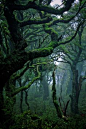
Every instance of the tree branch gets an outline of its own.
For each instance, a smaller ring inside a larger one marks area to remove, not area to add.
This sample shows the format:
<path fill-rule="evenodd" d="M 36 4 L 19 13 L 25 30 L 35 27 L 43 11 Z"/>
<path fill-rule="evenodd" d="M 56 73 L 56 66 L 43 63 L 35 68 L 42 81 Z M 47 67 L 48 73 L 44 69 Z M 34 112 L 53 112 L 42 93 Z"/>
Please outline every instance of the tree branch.
<path fill-rule="evenodd" d="M 65 7 L 59 9 L 55 9 L 55 8 L 44 5 L 39 4 L 41 5 L 34 3 L 36 2 L 28 2 L 28 4 L 26 5 L 15 5 L 10 8 L 13 10 L 25 10 L 31 8 L 36 9 L 42 11 L 44 11 L 51 14 L 61 15 L 62 14 L 66 11 L 67 11 L 71 8 L 72 4 L 74 1 L 75 0 L 69 0 L 71 1 L 67 0 L 66 5 L 65 3 Z"/>
<path fill-rule="evenodd" d="M 68 40 L 61 42 L 59 42 L 59 45 L 64 44 L 66 44 L 73 40 L 75 38 L 80 27 L 83 23 L 82 21 L 78 26 L 76 31 L 74 35 Z"/>
<path fill-rule="evenodd" d="M 38 76 L 34 77 L 30 83 L 25 86 L 20 87 L 15 90 L 11 95 L 12 97 L 17 94 L 21 91 L 23 91 L 29 88 L 30 88 L 30 87 L 36 80 L 40 78 L 41 75 L 38 69 L 38 64 L 37 66 L 37 70 Z"/>
<path fill-rule="evenodd" d="M 50 27 L 49 30 L 48 29 L 47 27 L 47 31 L 50 31 L 52 31 L 48 33 L 51 33 L 53 39 L 52 40 L 49 44 L 48 47 L 45 48 L 35 49 L 31 51 L 30 50 L 27 54 L 25 51 L 17 51 L 16 53 L 14 52 L 10 55 L 4 59 L 0 59 L 0 70 L 1 72 L 0 77 L 2 85 L 3 86 L 7 81 L 13 73 L 22 68 L 24 64 L 25 63 L 29 60 L 32 60 L 39 57 L 45 57 L 49 55 L 53 52 L 54 48 L 58 47 L 59 45 L 68 43 L 74 39 L 76 35 L 78 30 L 82 23 L 80 23 L 79 26 L 78 26 L 76 31 L 73 37 L 72 37 L 68 40 L 64 42 L 59 42 L 58 44 L 58 42 L 60 38 L 60 37 L 58 38 L 57 36 L 59 35 L 55 32 L 57 31 L 53 31 Z M 56 36 L 56 39 L 54 39 L 53 35 Z M 3 79 L 4 77 L 4 81 Z"/>
<path fill-rule="evenodd" d="M 52 20 L 53 19 L 48 17 L 43 19 L 37 20 L 33 19 L 35 20 L 29 20 L 22 22 L 18 21 L 20 25 L 20 27 L 23 27 L 27 25 L 38 24 L 48 23 L 48 22 Z"/>
<path fill-rule="evenodd" d="M 58 23 L 68 23 L 78 15 L 78 14 L 81 10 L 81 8 L 82 10 L 84 6 L 86 2 L 80 7 L 79 8 L 75 15 L 68 19 L 57 19 L 51 22 L 52 23 L 48 26 L 55 25 Z"/>

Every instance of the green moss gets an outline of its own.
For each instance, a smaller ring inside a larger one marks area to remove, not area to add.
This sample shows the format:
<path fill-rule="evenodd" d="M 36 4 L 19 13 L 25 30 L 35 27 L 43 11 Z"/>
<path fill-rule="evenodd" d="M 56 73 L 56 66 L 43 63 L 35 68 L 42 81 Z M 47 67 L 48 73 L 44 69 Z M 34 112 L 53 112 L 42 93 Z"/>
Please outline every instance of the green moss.
<path fill-rule="evenodd" d="M 38 50 L 44 53 L 47 53 L 45 52 L 50 53 L 51 53 L 52 50 L 53 52 L 53 48 L 51 47 L 47 47 L 49 48 L 41 48 Z"/>
<path fill-rule="evenodd" d="M 51 41 L 48 47 L 50 47 L 54 48 L 58 46 L 58 42 L 56 41 Z"/>
<path fill-rule="evenodd" d="M 38 57 L 40 54 L 40 57 L 44 57 L 50 55 L 53 51 L 53 47 L 48 46 L 50 47 L 44 48 L 36 49 L 30 52 L 30 57 L 31 59 L 35 57 Z"/>
<path fill-rule="evenodd" d="M 55 34 L 58 38 L 58 33 L 52 28 L 50 28 L 50 26 L 52 23 L 51 21 L 50 23 L 46 23 L 45 26 L 45 31 L 52 35 L 53 34 Z"/>

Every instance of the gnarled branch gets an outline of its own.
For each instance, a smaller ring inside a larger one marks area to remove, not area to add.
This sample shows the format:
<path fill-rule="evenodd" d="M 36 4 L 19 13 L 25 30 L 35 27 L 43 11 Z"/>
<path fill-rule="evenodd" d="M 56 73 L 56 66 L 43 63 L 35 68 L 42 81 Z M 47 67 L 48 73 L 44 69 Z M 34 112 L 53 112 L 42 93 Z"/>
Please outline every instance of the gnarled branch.
<path fill-rule="evenodd" d="M 30 87 L 36 80 L 40 78 L 41 75 L 38 69 L 38 64 L 37 66 L 37 70 L 38 76 L 34 77 L 30 83 L 25 86 L 20 87 L 15 90 L 11 95 L 12 96 L 16 95 L 17 94 L 21 91 L 23 91 L 29 88 L 30 88 Z"/>

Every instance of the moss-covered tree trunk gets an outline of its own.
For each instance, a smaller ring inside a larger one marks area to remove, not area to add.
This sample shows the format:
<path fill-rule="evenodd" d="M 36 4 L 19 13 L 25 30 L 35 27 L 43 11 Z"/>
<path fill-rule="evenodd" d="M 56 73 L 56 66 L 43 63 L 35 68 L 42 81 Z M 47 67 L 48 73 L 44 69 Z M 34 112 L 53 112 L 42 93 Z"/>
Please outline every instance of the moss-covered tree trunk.
<path fill-rule="evenodd" d="M 3 119 L 3 112 L 4 114 L 3 109 L 4 102 L 3 97 L 3 89 L 0 88 L 0 116 L 2 116 L 1 120 L 0 121 L 0 127 L 2 127 L 2 124 L 4 120 Z"/>
<path fill-rule="evenodd" d="M 2 116 L 1 120 L 1 124 L 0 127 L 4 129 L 10 128 L 10 126 L 14 124 L 14 119 L 13 115 L 14 117 L 13 112 L 13 108 L 15 101 L 15 97 L 11 97 L 11 93 L 14 88 L 12 87 L 15 85 L 11 86 L 13 85 L 8 82 L 10 81 L 8 81 L 3 89 L 2 94 L 2 99 L 0 98 L 1 103 L 0 106 L 2 103 L 2 106 L 0 108 L 0 112 L 1 114 L 0 115 Z"/>
<path fill-rule="evenodd" d="M 3 107 L 4 109 L 4 104 L 3 91 L 3 87 L 4 87 L 3 83 L 0 83 L 0 115 L 1 117 L 0 122 L 0 126 L 1 128 L 4 121 L 3 114 L 4 114 Z M 2 58 L 2 51 L 1 47 L 3 44 L 3 40 L 1 32 L 1 27 L 0 30 L 0 58 L 2 62 L 3 56 Z M 0 74 L 2 74 L 1 72 Z M 1 81 L 1 77 L 0 79 Z M 4 78 L 3 79 L 4 81 Z M 0 62 L 0 63 L 1 63 L 1 62 Z"/>
<path fill-rule="evenodd" d="M 80 113 L 79 112 L 78 104 L 79 98 L 81 87 L 82 82 L 81 81 L 81 76 L 80 79 L 79 77 L 78 74 L 78 70 L 74 69 L 76 70 L 73 69 L 73 75 L 72 88 L 71 102 L 71 109 L 72 113 L 76 114 Z M 78 79 L 79 78 L 79 81 Z"/>
<path fill-rule="evenodd" d="M 52 78 L 53 76 L 53 81 L 52 90 L 52 94 L 53 102 L 57 112 L 58 117 L 61 118 L 63 117 L 61 109 L 58 103 L 56 95 L 56 91 L 55 84 L 56 84 L 55 81 L 55 69 L 53 72 Z"/>
<path fill-rule="evenodd" d="M 73 75 L 72 85 L 72 89 L 71 104 L 71 111 L 76 114 L 79 113 L 78 104 L 80 92 L 82 83 L 82 77 L 80 76 L 79 78 L 79 70 L 77 70 L 77 64 L 79 60 L 82 53 L 82 50 L 80 46 L 79 48 L 78 46 L 79 52 L 78 50 L 77 55 L 74 60 L 72 65 L 71 66 L 72 73 Z M 82 34 L 84 26 L 82 25 L 79 31 L 78 32 L 79 40 L 79 44 L 81 47 L 82 43 L 81 41 L 82 35 Z"/>

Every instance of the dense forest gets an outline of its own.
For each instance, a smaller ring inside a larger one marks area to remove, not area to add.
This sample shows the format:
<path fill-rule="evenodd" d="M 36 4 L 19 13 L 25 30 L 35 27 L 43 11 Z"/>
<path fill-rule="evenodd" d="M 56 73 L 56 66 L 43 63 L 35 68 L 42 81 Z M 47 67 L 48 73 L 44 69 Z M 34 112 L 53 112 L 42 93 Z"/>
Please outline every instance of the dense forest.
<path fill-rule="evenodd" d="M 60 0 L 60 2 L 57 0 L 0 0 L 0 117 L 0 129 L 86 129 L 86 0 Z"/>

